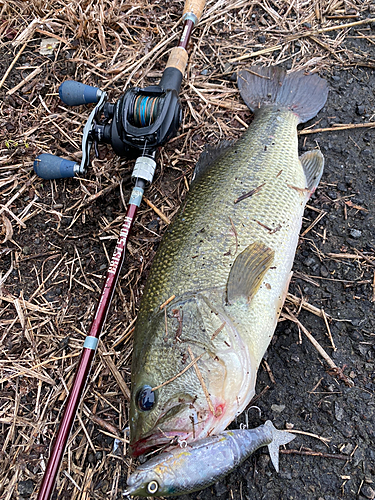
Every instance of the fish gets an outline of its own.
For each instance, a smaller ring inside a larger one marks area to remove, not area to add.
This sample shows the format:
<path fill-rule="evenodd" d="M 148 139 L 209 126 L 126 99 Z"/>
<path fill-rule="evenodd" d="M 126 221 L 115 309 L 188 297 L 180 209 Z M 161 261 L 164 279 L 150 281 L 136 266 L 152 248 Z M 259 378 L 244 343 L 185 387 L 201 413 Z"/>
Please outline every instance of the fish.
<path fill-rule="evenodd" d="M 185 494 L 203 489 L 219 481 L 245 460 L 260 447 L 267 445 L 272 462 L 278 473 L 279 467 L 279 447 L 288 443 L 296 436 L 286 431 L 277 430 L 271 421 L 267 421 L 262 425 L 253 429 L 239 429 L 227 431 L 193 442 L 185 447 L 176 447 L 152 458 L 137 468 L 128 478 L 127 488 L 123 494 L 127 496 L 133 495 L 142 496 L 164 496 Z"/>
<path fill-rule="evenodd" d="M 220 433 L 245 409 L 255 393 L 257 370 L 273 335 L 287 293 L 305 205 L 317 187 L 323 172 L 324 158 L 318 148 L 298 156 L 297 125 L 314 117 L 326 102 L 328 90 L 326 81 L 317 75 L 300 72 L 287 73 L 282 67 L 254 67 L 238 72 L 237 83 L 241 96 L 254 115 L 254 119 L 242 137 L 234 144 L 224 144 L 215 151 L 211 149 L 198 161 L 189 192 L 173 222 L 167 229 L 154 259 L 142 298 L 134 333 L 134 344 L 131 371 L 130 434 L 130 452 L 136 457 L 152 449 L 185 441 L 189 443 Z"/>

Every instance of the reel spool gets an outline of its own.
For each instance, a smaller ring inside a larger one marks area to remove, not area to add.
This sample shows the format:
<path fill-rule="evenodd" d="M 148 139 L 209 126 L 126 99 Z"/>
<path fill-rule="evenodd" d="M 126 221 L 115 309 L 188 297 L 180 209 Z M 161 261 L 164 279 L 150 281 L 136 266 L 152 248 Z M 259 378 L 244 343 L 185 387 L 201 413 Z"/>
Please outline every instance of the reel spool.
<path fill-rule="evenodd" d="M 144 127 L 153 123 L 154 123 L 157 117 L 158 113 L 159 104 L 161 104 L 160 97 L 156 97 L 144 96 L 137 96 L 133 105 L 132 124 L 137 127 Z"/>
<path fill-rule="evenodd" d="M 150 153 L 162 146 L 176 134 L 182 118 L 181 109 L 177 93 L 174 89 L 165 91 L 160 86 L 152 86 L 144 89 L 134 88 L 127 91 L 115 105 L 105 105 L 103 112 L 107 118 L 105 125 L 97 124 L 93 127 L 92 134 L 94 140 L 110 144 L 117 155 L 133 158 L 145 153 Z"/>

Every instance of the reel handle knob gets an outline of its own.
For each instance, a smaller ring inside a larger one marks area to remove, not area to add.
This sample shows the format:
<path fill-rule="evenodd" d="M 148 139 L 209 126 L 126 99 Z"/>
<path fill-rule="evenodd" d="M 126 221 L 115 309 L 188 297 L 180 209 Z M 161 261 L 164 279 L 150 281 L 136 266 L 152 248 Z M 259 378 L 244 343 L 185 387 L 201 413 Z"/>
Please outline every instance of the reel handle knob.
<path fill-rule="evenodd" d="M 70 80 L 67 80 L 60 85 L 59 90 L 59 95 L 61 100 L 66 104 L 70 106 L 76 106 L 91 103 L 97 103 L 102 93 L 102 92 L 99 88 L 90 86 L 82 83 Z"/>
<path fill-rule="evenodd" d="M 51 154 L 43 153 L 37 157 L 34 161 L 33 167 L 36 174 L 40 177 L 46 180 L 74 177 L 75 173 L 79 171 L 79 164 Z"/>

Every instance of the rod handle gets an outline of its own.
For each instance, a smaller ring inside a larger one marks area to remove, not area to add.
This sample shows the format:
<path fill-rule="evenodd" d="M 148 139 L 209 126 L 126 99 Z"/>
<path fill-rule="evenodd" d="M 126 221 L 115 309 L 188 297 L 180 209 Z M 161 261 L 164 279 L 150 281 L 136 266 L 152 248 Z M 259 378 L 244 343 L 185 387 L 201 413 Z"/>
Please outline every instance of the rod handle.
<path fill-rule="evenodd" d="M 43 153 L 36 158 L 33 165 L 35 173 L 40 177 L 46 180 L 74 177 L 75 173 L 79 169 L 79 165 L 76 162 L 67 160 L 63 158 L 47 153 Z"/>
<path fill-rule="evenodd" d="M 205 0 L 186 0 L 185 3 L 183 14 L 184 18 L 190 14 L 194 15 L 197 19 L 197 23 L 200 19 L 205 5 Z"/>
<path fill-rule="evenodd" d="M 184 75 L 188 60 L 188 54 L 185 48 L 181 47 L 174 47 L 171 52 L 167 63 L 166 68 L 176 68 Z"/>
<path fill-rule="evenodd" d="M 76 106 L 91 103 L 97 103 L 99 99 L 102 92 L 99 88 L 90 86 L 76 81 L 68 80 L 60 84 L 59 91 L 59 95 L 61 100 L 67 105 L 72 106 Z"/>

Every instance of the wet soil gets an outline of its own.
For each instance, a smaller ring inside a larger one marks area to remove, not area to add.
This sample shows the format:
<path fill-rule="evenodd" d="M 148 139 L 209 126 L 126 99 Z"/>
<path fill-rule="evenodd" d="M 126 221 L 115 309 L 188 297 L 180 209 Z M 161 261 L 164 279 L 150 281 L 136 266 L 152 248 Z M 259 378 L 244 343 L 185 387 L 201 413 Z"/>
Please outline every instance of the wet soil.
<path fill-rule="evenodd" d="M 375 129 L 359 128 L 299 136 L 301 153 L 319 146 L 325 158 L 325 171 L 320 185 L 306 210 L 302 233 L 322 214 L 322 218 L 300 239 L 289 292 L 326 311 L 335 348 L 331 343 L 324 320 L 305 310 L 299 311 L 298 319 L 316 338 L 351 383 L 347 385 L 337 374 L 329 373 L 328 367 L 297 325 L 286 319 L 280 322 L 265 357 L 269 371 L 263 363 L 259 371 L 256 391 L 259 396 L 255 404 L 261 409 L 261 415 L 254 409 L 248 412 L 250 427 L 257 426 L 269 418 L 280 430 L 286 426 L 330 440 L 324 442 L 316 437 L 299 434 L 280 457 L 280 473 L 275 473 L 265 448 L 258 451 L 223 481 L 198 493 L 186 495 L 180 499 L 287 500 L 375 499 L 375 321 L 374 306 L 375 236 L 374 221 Z M 52 304 L 59 315 L 47 326 L 40 320 L 38 347 L 40 354 L 51 353 L 55 356 L 78 352 L 97 299 L 104 272 L 115 243 L 114 234 L 105 227 L 124 213 L 120 190 L 116 186 L 76 214 L 74 205 L 82 200 L 82 190 L 91 186 L 71 180 L 55 183 L 30 181 L 32 154 L 40 152 L 34 139 L 31 153 L 26 142 L 16 146 L 10 142 L 12 166 L 18 163 L 28 187 L 11 207 L 20 214 L 36 194 L 43 207 L 26 228 L 16 230 L 12 240 L 2 246 L 1 269 L 4 273 L 14 264 L 11 279 L 6 282 L 6 292 L 31 301 L 39 278 L 49 276 L 62 256 L 67 256 L 67 265 L 52 275 L 53 281 L 45 290 L 40 306 Z M 119 325 L 134 317 L 151 261 L 165 227 L 150 209 L 141 209 L 127 256 L 127 267 L 122 276 L 112 309 L 108 330 L 116 332 L 104 339 L 107 350 L 111 349 Z M 375 119 L 375 70 L 367 67 L 342 68 L 334 66 L 323 74 L 329 82 L 330 92 L 326 106 L 308 126 L 326 128 L 341 123 L 361 124 Z M 89 430 L 98 454 L 85 453 L 82 476 L 106 456 L 105 467 L 97 468 L 90 488 L 92 499 L 108 498 L 113 477 L 119 475 L 117 498 L 122 498 L 120 490 L 125 487 L 129 462 L 127 457 L 113 451 L 113 439 L 102 434 L 90 423 Z M 48 432 L 20 456 L 24 472 L 12 498 L 28 498 L 40 480 L 40 456 L 47 453 L 52 433 Z M 166 168 L 167 160 L 183 144 L 182 140 L 167 147 L 162 171 L 155 181 L 155 191 L 181 200 L 185 195 L 183 175 L 191 176 L 194 153 L 185 152 L 186 162 L 182 170 Z M 9 137 L 24 120 L 24 131 L 38 125 L 38 117 L 21 113 L 27 95 L 7 97 L 4 92 L 2 126 Z M 96 363 L 90 385 L 110 399 L 119 392 L 110 371 L 102 364 L 103 372 L 98 375 Z M 130 192 L 130 164 L 113 160 L 103 179 L 121 181 L 125 200 Z M 21 406 L 25 415 L 34 408 L 38 385 L 34 378 L 19 381 L 22 392 Z M 28 342 L 23 332 L 16 338 L 5 338 L 7 353 L 21 359 Z M 86 405 L 97 406 L 101 416 L 122 428 L 126 421 L 87 394 Z M 54 71 L 62 77 L 73 70 L 65 59 L 55 62 Z M 10 383 L 2 388 L 2 398 L 12 398 L 17 388 Z M 48 93 L 48 76 L 35 87 L 44 99 Z M 51 413 L 50 423 L 60 419 L 61 398 Z M 51 368 L 55 380 L 59 384 L 65 368 Z M 361 40 L 351 40 L 351 47 L 359 51 L 363 48 Z M 121 374 L 129 382 L 129 364 L 124 363 Z M 10 311 L 3 302 L 2 319 L 12 318 Z M 370 58 L 375 59 L 374 44 L 365 46 Z M 8 83 L 11 88 L 20 81 L 16 73 Z M 69 488 L 59 493 L 59 499 L 71 496 Z M 3 57 L 3 70 L 13 57 Z M 56 145 L 57 153 L 63 155 L 68 151 Z M 246 419 L 242 416 L 231 427 L 236 427 Z M 102 148 L 102 158 L 112 154 Z M 140 258 L 138 252 L 144 251 L 147 259 Z M 56 144 L 64 139 L 58 132 Z M 60 112 L 56 103 L 51 112 Z M 74 149 L 65 143 L 69 153 Z"/>

